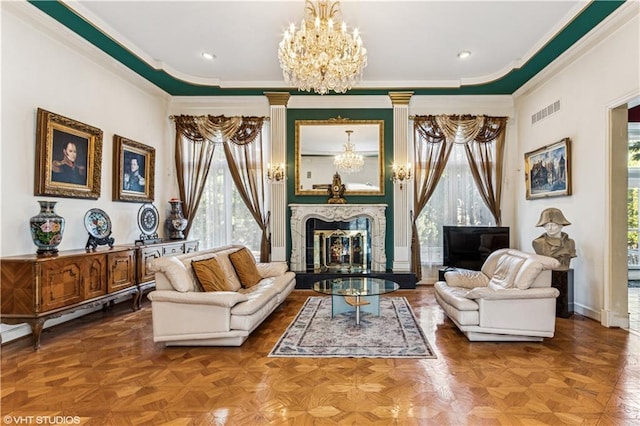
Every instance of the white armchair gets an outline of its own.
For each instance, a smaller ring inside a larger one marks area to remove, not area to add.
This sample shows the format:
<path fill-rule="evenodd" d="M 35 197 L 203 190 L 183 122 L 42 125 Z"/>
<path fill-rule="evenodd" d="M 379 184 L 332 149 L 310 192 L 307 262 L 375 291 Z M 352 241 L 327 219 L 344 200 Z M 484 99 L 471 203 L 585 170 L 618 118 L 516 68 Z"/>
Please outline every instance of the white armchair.
<path fill-rule="evenodd" d="M 559 268 L 560 264 L 556 259 L 513 249 L 502 249 L 492 253 L 485 262 L 479 272 L 462 269 L 445 272 L 445 281 L 440 281 L 435 284 L 436 299 L 446 314 L 466 336 L 471 341 L 542 341 L 544 337 L 553 337 L 555 329 L 555 300 L 560 292 L 551 286 L 551 270 Z"/>

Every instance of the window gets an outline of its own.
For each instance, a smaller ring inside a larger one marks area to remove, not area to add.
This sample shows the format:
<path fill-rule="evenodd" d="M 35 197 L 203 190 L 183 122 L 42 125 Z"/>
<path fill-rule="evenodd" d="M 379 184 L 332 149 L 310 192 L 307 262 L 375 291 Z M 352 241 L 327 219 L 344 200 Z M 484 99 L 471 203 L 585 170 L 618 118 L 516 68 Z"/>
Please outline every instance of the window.
<path fill-rule="evenodd" d="M 259 253 L 262 233 L 259 226 L 246 207 L 232 180 L 222 145 L 218 145 L 215 150 L 206 184 L 189 236 L 199 240 L 201 250 L 231 244 L 241 244 L 247 246 L 253 253 Z"/>
<path fill-rule="evenodd" d="M 471 226 L 495 226 L 495 220 L 482 199 L 474 181 L 466 157 L 464 145 L 457 143 L 453 145 L 451 153 L 443 174 L 432 196 L 416 221 L 421 248 L 421 258 L 425 276 L 434 276 L 435 271 L 433 267 L 442 265 L 442 225 Z"/>

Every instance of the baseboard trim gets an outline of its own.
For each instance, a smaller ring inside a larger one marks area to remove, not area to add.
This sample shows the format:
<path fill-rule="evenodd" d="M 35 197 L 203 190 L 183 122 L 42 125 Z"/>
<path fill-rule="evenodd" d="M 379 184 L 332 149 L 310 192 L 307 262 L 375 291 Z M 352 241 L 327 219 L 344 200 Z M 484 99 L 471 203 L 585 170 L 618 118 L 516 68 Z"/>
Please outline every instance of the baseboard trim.
<path fill-rule="evenodd" d="M 601 312 L 601 324 L 606 327 L 617 327 L 627 329 L 629 328 L 629 318 L 628 314 L 623 316 L 622 314 L 604 309 Z"/>

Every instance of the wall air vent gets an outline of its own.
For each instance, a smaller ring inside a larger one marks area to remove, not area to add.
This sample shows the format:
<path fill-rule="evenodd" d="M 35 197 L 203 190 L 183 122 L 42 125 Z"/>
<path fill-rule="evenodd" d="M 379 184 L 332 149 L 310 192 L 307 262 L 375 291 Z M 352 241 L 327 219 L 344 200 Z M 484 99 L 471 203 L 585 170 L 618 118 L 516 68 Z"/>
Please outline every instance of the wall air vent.
<path fill-rule="evenodd" d="M 535 113 L 531 117 L 531 123 L 532 125 L 543 119 L 548 117 L 557 112 L 560 111 L 560 99 L 551 104 L 546 107 Z"/>

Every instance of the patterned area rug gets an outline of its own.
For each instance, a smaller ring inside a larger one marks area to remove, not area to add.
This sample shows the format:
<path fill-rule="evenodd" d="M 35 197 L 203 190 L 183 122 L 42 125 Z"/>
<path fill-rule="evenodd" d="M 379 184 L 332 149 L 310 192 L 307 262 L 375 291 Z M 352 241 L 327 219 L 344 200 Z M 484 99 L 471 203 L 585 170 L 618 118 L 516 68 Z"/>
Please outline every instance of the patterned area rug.
<path fill-rule="evenodd" d="M 347 312 L 331 318 L 331 297 L 310 297 L 270 353 L 269 357 L 342 357 L 365 358 L 436 358 L 406 299 L 402 297 L 380 297 L 380 317 L 368 313 L 361 313 L 360 326 L 355 324 L 355 312 Z"/>

